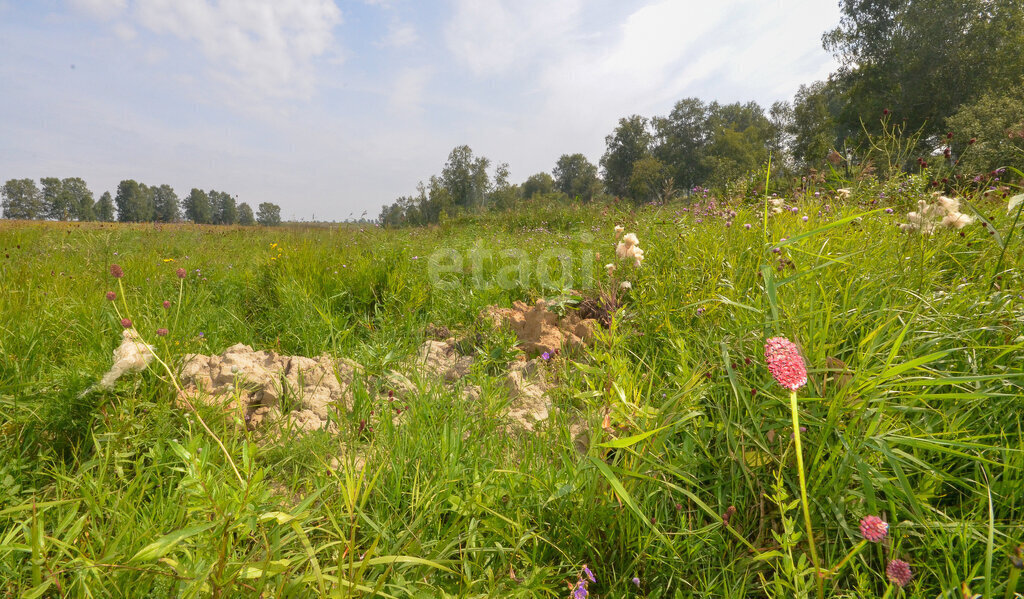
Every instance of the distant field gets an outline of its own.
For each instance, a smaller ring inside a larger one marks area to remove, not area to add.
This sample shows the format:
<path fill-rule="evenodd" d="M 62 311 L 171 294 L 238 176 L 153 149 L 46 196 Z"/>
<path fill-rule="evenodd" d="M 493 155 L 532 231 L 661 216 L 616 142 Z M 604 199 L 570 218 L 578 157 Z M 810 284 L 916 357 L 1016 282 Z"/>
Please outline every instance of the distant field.
<path fill-rule="evenodd" d="M 924 236 L 899 230 L 919 196 L 862 188 L 845 201 L 831 194 L 788 201 L 769 217 L 759 202 L 709 206 L 708 200 L 659 206 L 530 204 L 515 213 L 453 219 L 434 227 L 391 230 L 355 225 L 244 227 L 0 222 L 0 592 L 8 596 L 183 597 L 565 597 L 585 579 L 590 597 L 800 597 L 819 595 L 802 509 L 789 396 L 765 367 L 764 340 L 780 335 L 797 343 L 810 377 L 797 392 L 809 515 L 826 597 L 963 597 L 961 584 L 989 598 L 1024 592 L 1014 561 L 1024 541 L 1024 244 L 1002 197 L 976 198 L 973 204 L 989 220 Z M 328 428 L 303 435 L 282 425 L 249 431 L 230 410 L 198 401 L 200 419 L 178 400 L 179 371 L 186 354 L 217 354 L 238 343 L 288 356 L 348 358 L 358 363 L 346 405 L 332 406 Z M 484 312 L 546 297 L 555 315 L 614 316 L 583 348 L 523 352 L 513 331 L 494 325 Z M 530 359 L 551 414 L 530 431 L 509 423 L 510 375 Z M 123 375 L 110 390 L 96 387 L 122 337 L 124 317 L 165 364 Z M 424 341 L 450 339 L 455 357 L 472 357 L 468 371 L 446 382 L 415 364 Z M 643 264 L 616 258 L 616 224 L 639 237 Z M 867 541 L 859 522 L 876 515 L 890 525 L 882 542 Z M 895 559 L 908 563 L 914 578 L 900 589 L 886 571 Z M 393 404 L 394 372 L 412 383 Z"/>

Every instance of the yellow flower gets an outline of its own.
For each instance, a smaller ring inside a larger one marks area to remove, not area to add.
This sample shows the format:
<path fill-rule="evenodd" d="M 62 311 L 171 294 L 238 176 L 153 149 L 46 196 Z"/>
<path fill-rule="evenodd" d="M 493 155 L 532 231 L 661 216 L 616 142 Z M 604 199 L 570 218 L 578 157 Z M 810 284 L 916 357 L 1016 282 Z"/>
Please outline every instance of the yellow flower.
<path fill-rule="evenodd" d="M 163 262 L 166 263 L 170 262 L 174 262 L 174 259 L 172 258 L 166 258 L 168 259 L 163 259 Z"/>

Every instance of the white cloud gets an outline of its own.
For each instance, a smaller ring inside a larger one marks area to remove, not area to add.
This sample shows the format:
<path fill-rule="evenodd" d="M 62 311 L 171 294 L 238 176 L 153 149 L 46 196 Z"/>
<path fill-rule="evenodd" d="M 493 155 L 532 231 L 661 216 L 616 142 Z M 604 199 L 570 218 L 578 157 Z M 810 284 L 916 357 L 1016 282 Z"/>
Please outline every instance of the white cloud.
<path fill-rule="evenodd" d="M 237 91 L 277 97 L 307 97 L 315 86 L 312 61 L 332 49 L 333 30 L 341 21 L 341 13 L 332 0 L 134 0 L 129 11 L 126 0 L 69 0 L 75 8 L 98 18 L 108 19 L 120 15 L 128 20 L 115 24 L 114 33 L 125 42 L 135 36 L 134 27 L 142 27 L 158 34 L 168 34 L 197 47 L 207 60 L 210 73 Z"/>
<path fill-rule="evenodd" d="M 402 69 L 395 78 L 390 91 L 389 104 L 392 110 L 402 115 L 413 115 L 418 113 L 422 110 L 421 105 L 425 89 L 433 72 L 431 67 L 411 67 Z"/>
<path fill-rule="evenodd" d="M 535 59 L 550 53 L 553 49 L 566 41 L 566 37 L 573 29 L 583 5 L 582 0 L 563 0 L 555 3 L 545 0 L 456 0 L 454 15 L 445 30 L 447 46 L 457 60 L 478 75 L 504 71 L 514 66 L 525 67 Z"/>
<path fill-rule="evenodd" d="M 387 35 L 383 38 L 381 45 L 388 47 L 399 48 L 411 45 L 417 42 L 419 38 L 418 32 L 415 27 L 407 23 L 396 22 L 390 23 Z"/>
<path fill-rule="evenodd" d="M 127 0 L 68 0 L 71 7 L 95 18 L 104 19 L 110 19 L 121 13 L 127 6 Z"/>

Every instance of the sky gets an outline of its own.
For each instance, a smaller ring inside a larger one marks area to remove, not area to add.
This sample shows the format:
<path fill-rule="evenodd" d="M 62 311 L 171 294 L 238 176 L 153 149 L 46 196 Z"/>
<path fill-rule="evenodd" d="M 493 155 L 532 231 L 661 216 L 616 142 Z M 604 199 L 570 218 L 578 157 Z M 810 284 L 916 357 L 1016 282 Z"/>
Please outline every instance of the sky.
<path fill-rule="evenodd" d="M 838 2 L 827 0 L 0 0 L 0 178 L 83 177 L 97 197 L 124 179 L 173 186 L 181 197 L 194 187 L 226 191 L 255 207 L 263 201 L 281 205 L 283 219 L 341 220 L 377 216 L 382 208 L 441 170 L 452 148 L 465 144 L 494 163 L 508 163 L 513 183 L 552 168 L 560 155 L 581 152 L 596 165 L 620 117 L 666 115 L 682 97 L 762 104 L 791 99 L 800 85 L 825 78 L 837 65 L 821 45 L 821 35 L 839 22 Z"/>

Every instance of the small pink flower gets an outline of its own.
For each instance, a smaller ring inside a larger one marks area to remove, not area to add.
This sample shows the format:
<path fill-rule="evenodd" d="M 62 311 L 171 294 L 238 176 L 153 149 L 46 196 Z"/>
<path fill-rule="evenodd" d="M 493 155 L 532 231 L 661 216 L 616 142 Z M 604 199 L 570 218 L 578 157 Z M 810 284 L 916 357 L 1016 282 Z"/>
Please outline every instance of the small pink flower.
<path fill-rule="evenodd" d="M 178 268 L 176 272 L 178 278 L 180 279 L 184 279 L 187 275 L 187 271 L 183 268 Z"/>
<path fill-rule="evenodd" d="M 163 302 L 163 306 L 165 309 L 169 309 L 171 306 L 171 302 L 168 300 L 164 300 Z"/>
<path fill-rule="evenodd" d="M 121 323 L 122 327 L 127 329 L 132 327 L 132 322 L 129 318 L 125 318 L 121 320 Z"/>
<path fill-rule="evenodd" d="M 770 373 L 781 386 L 792 391 L 796 391 L 805 385 L 807 381 L 807 374 L 804 362 L 795 345 L 785 337 L 774 337 L 768 339 L 765 345 L 765 357 Z"/>
<path fill-rule="evenodd" d="M 168 335 L 168 329 L 164 328 L 161 328 L 156 331 L 157 336 L 164 337 Z"/>
<path fill-rule="evenodd" d="M 861 519 L 860 524 L 860 531 L 863 537 L 870 542 L 877 543 L 885 539 L 889 528 L 889 525 L 878 517 L 873 515 L 868 515 Z"/>
<path fill-rule="evenodd" d="M 886 573 L 889 580 L 900 587 L 904 587 L 911 582 L 913 575 L 909 563 L 899 559 L 894 559 L 889 562 L 886 569 Z"/>
<path fill-rule="evenodd" d="M 123 277 L 124 275 L 123 269 L 117 264 L 112 264 L 110 267 L 110 272 L 113 277 L 119 279 Z"/>
<path fill-rule="evenodd" d="M 112 291 L 108 291 L 105 296 L 108 301 L 115 301 L 117 296 L 116 293 Z"/>

